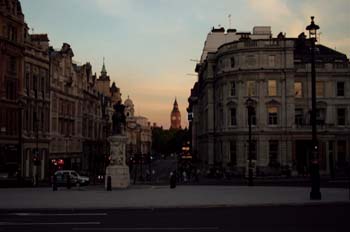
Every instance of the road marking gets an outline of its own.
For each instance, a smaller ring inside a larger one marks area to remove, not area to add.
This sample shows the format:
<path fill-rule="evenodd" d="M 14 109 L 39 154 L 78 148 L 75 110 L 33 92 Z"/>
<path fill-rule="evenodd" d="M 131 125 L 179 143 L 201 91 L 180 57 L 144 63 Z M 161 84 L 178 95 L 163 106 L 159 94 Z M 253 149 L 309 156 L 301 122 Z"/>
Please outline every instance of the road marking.
<path fill-rule="evenodd" d="M 104 216 L 109 215 L 106 213 L 56 213 L 52 214 L 36 213 L 10 213 L 6 215 L 24 216 Z"/>
<path fill-rule="evenodd" d="M 129 227 L 125 228 L 72 228 L 72 230 L 79 231 L 189 231 L 197 231 L 195 230 L 204 231 L 212 231 L 219 230 L 219 227 L 162 227 L 164 228 L 158 227 L 152 227 L 136 228 L 138 227 L 132 228 L 127 228 Z"/>
<path fill-rule="evenodd" d="M 0 222 L 0 225 L 3 226 L 19 226 L 36 225 L 99 225 L 102 223 L 100 222 Z"/>

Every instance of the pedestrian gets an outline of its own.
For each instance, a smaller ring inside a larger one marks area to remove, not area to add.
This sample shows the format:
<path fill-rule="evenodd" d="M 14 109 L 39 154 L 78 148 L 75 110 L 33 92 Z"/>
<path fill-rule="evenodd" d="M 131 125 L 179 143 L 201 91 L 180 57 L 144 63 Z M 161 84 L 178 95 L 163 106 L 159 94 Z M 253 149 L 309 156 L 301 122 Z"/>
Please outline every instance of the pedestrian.
<path fill-rule="evenodd" d="M 170 175 L 170 188 L 176 188 L 176 172 L 174 171 L 175 172 L 171 172 Z"/>
<path fill-rule="evenodd" d="M 185 169 L 182 174 L 183 175 L 183 179 L 184 183 L 187 183 L 187 175 Z"/>

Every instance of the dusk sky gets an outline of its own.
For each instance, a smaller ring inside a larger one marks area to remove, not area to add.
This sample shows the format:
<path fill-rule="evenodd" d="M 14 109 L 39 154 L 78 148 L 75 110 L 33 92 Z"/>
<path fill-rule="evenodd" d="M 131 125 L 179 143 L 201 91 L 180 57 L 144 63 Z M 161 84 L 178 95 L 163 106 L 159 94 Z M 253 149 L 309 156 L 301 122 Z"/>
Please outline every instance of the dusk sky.
<path fill-rule="evenodd" d="M 190 59 L 199 60 L 206 36 L 212 27 L 220 25 L 227 28 L 229 24 L 228 15 L 231 14 L 231 26 L 239 31 L 251 31 L 254 26 L 271 26 L 274 37 L 280 32 L 286 32 L 288 37 L 294 37 L 301 33 L 310 22 L 310 16 L 314 14 L 316 23 L 320 26 L 321 38 L 321 43 L 346 54 L 350 55 L 350 0 L 342 0 L 216 0 L 86 0 L 21 0 L 23 12 L 29 27 L 34 29 L 34 33 L 47 33 L 52 47 L 60 48 L 63 42 L 69 43 L 75 55 L 73 59 L 79 63 L 91 62 L 94 72 L 100 73 L 104 56 L 108 74 L 121 90 L 123 101 L 129 96 L 133 100 L 135 107 L 135 113 L 145 116 L 151 121 L 168 128 L 170 124 L 170 114 L 175 97 L 177 97 L 182 117 L 182 127 L 187 126 L 187 99 L 196 77 L 188 74 L 194 74 L 195 63 Z"/>

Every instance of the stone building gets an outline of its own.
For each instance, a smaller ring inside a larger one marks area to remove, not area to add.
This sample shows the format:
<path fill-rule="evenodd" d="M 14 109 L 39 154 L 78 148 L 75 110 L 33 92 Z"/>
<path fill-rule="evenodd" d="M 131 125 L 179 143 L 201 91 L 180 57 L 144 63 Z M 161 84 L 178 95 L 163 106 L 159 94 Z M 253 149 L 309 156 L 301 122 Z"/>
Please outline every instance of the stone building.
<path fill-rule="evenodd" d="M 277 175 L 281 173 L 282 168 L 287 166 L 293 170 L 293 174 L 303 174 L 308 171 L 311 146 L 311 128 L 310 121 L 311 99 L 311 66 L 310 43 L 302 33 L 298 38 L 286 38 L 281 32 L 275 39 L 266 33 L 266 38 L 254 38 L 254 34 L 246 33 L 244 34 L 233 32 L 240 36 L 236 39 L 221 44 L 214 50 L 206 53 L 205 57 L 196 67 L 198 79 L 191 91 L 188 111 L 192 118 L 190 125 L 192 132 L 192 152 L 196 155 L 204 169 L 215 167 L 233 171 L 237 174 L 243 174 L 247 167 L 248 151 L 248 118 L 246 102 L 249 97 L 254 101 L 255 113 L 252 117 L 252 148 L 253 158 L 256 162 L 256 169 L 257 175 Z M 320 165 L 321 173 L 340 172 L 349 160 L 350 138 L 349 102 L 350 78 L 349 60 L 346 55 L 317 43 L 316 65 L 317 91 L 317 116 Z"/>
<path fill-rule="evenodd" d="M 73 63 L 72 57 L 75 55 L 69 44 L 64 43 L 60 50 L 55 50 L 50 47 L 50 51 L 51 103 L 50 115 L 51 119 L 50 124 L 51 139 L 50 148 L 50 172 L 54 172 L 56 168 L 75 169 L 81 170 L 81 161 L 83 149 L 82 146 L 83 139 L 82 130 L 84 95 L 83 90 L 83 80 L 78 78 L 77 65 Z"/>
<path fill-rule="evenodd" d="M 127 142 L 127 159 L 135 155 L 141 155 L 145 157 L 151 153 L 152 137 L 152 133 L 150 123 L 146 117 L 140 116 L 134 116 L 134 110 L 135 112 L 133 101 L 128 97 L 124 103 L 125 107 L 126 123 L 126 134 L 128 139 Z"/>
<path fill-rule="evenodd" d="M 49 54 L 48 56 L 49 40 L 47 34 L 28 34 L 28 28 L 26 28 L 25 37 L 24 71 L 24 80 L 23 84 L 24 88 L 24 95 L 21 101 L 24 103 L 23 114 L 22 139 L 23 145 L 23 165 L 22 169 L 25 177 L 31 177 L 36 176 L 40 180 L 44 179 L 47 174 L 49 159 L 50 127 L 50 90 L 49 67 Z"/>
<path fill-rule="evenodd" d="M 65 43 L 59 51 L 51 49 L 50 55 L 51 59 L 51 120 L 50 171 L 52 172 L 59 168 L 72 169 L 82 172 L 94 178 L 99 174 L 103 174 L 109 149 L 106 140 L 110 133 L 111 127 L 111 121 L 113 110 L 110 95 L 109 79 L 104 64 L 99 78 L 92 74 L 92 67 L 90 63 L 80 65 L 72 60 L 73 52 L 69 44 Z"/>
<path fill-rule="evenodd" d="M 1 0 L 0 3 L 0 174 L 11 176 L 17 175 L 17 171 L 22 172 L 21 166 L 22 160 L 22 110 L 23 104 L 20 98 L 24 95 L 23 88 L 25 37 L 25 24 L 20 2 L 17 0 Z"/>

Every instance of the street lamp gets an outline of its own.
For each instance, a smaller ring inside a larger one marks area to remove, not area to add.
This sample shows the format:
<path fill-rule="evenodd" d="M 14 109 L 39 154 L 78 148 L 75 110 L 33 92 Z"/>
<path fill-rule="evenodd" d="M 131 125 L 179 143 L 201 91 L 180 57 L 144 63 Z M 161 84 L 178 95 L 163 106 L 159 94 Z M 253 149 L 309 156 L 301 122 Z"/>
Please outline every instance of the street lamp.
<path fill-rule="evenodd" d="M 68 142 L 71 138 L 71 135 L 70 134 L 66 134 L 65 138 L 66 140 L 66 157 L 68 160 L 69 155 L 68 157 L 69 151 L 68 146 Z M 71 166 L 71 163 L 70 164 Z"/>
<path fill-rule="evenodd" d="M 246 105 L 248 112 L 248 116 L 249 134 L 248 157 L 249 161 L 248 170 L 248 186 L 253 186 L 253 176 L 252 157 L 252 141 L 251 137 L 252 133 L 251 129 L 252 121 L 251 119 L 254 111 L 254 100 L 249 97 L 246 101 Z"/>
<path fill-rule="evenodd" d="M 314 23 L 314 16 L 311 16 L 311 24 L 305 28 L 309 31 L 309 36 L 311 44 L 311 81 L 312 103 L 311 117 L 312 129 L 312 152 L 310 168 L 311 181 L 311 185 L 310 200 L 321 200 L 320 183 L 319 163 L 318 156 L 318 147 L 316 121 L 316 82 L 315 59 L 315 43 L 317 40 L 317 31 L 320 27 Z"/>

